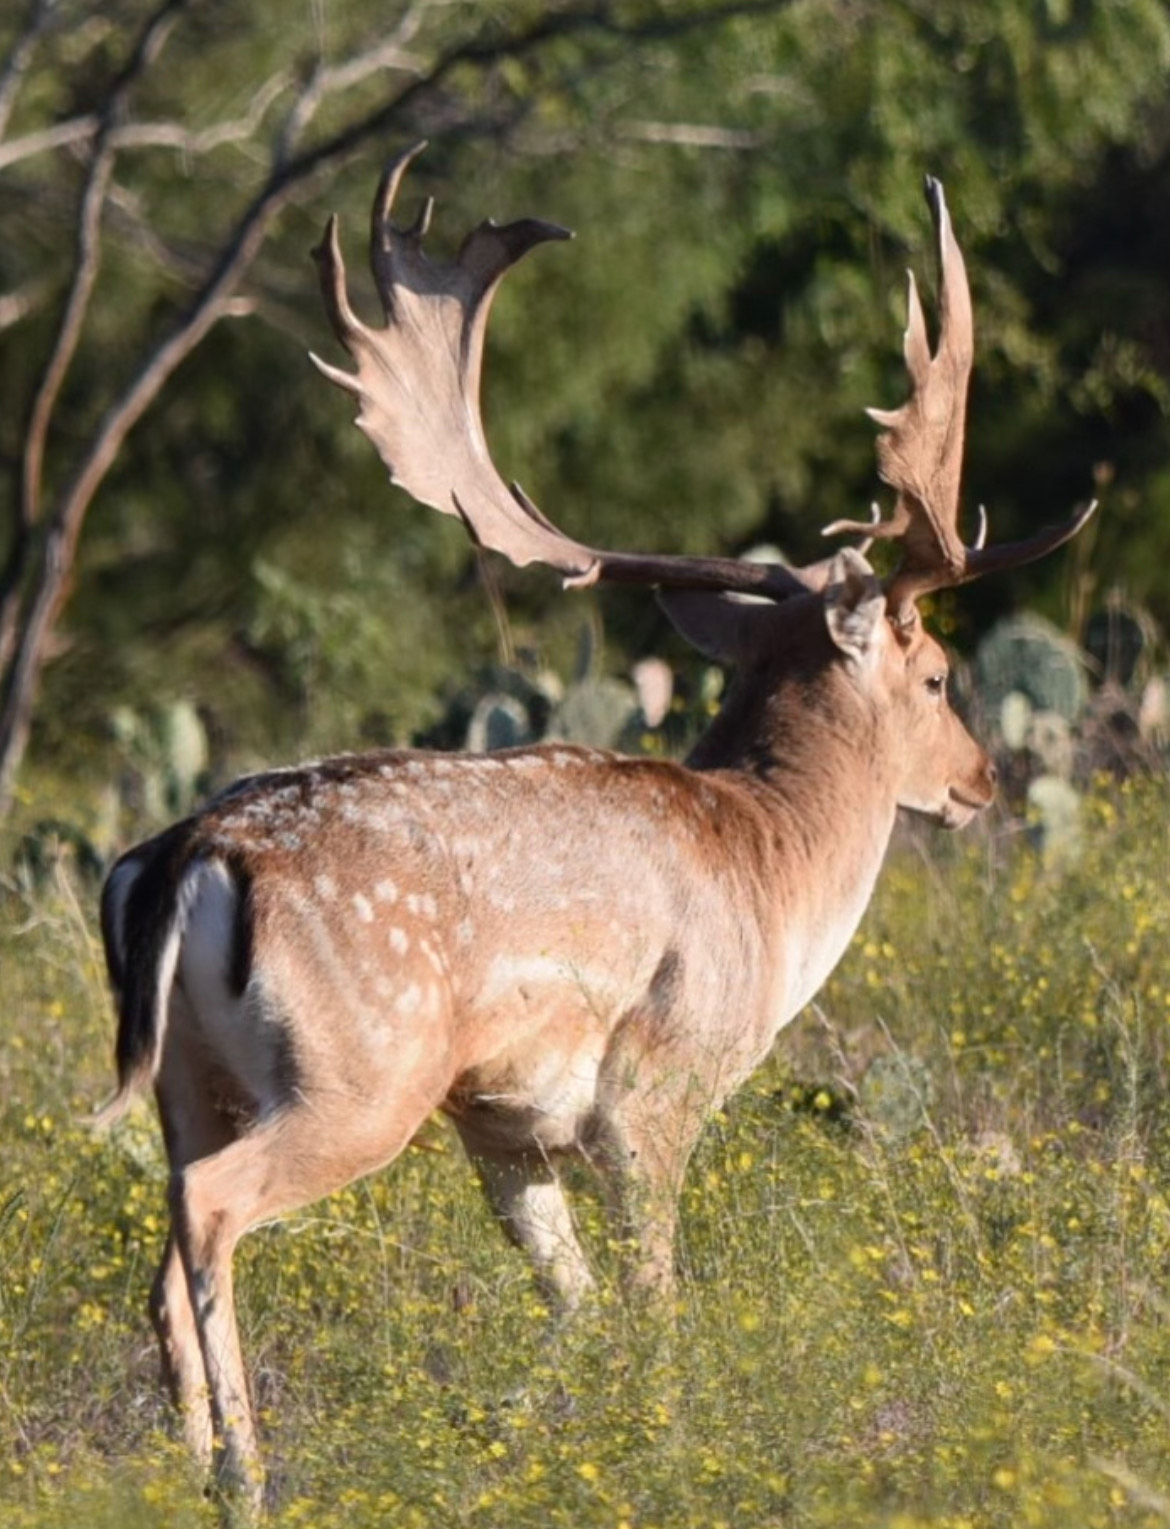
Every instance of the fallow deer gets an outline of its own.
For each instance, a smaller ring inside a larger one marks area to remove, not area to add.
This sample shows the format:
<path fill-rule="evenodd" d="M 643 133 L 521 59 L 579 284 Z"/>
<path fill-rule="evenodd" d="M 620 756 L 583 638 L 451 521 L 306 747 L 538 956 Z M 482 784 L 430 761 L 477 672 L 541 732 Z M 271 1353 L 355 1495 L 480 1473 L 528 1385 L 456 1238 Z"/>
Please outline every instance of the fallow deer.
<path fill-rule="evenodd" d="M 900 540 L 900 562 L 883 585 L 854 548 L 806 568 L 596 550 L 569 538 L 495 471 L 480 423 L 479 382 L 487 312 L 501 276 L 534 245 L 566 234 L 543 221 L 478 226 L 452 263 L 432 263 L 423 250 L 431 202 L 408 231 L 390 221 L 395 195 L 415 147 L 390 164 L 374 198 L 371 259 L 387 327 L 370 329 L 351 312 L 335 219 L 316 253 L 328 316 L 357 373 L 316 365 L 359 401 L 358 419 L 396 481 L 417 499 L 461 518 L 473 540 L 519 564 L 544 562 L 573 585 L 612 580 L 650 585 L 685 636 L 735 669 L 724 707 L 684 764 L 555 743 L 475 757 L 399 750 L 341 757 L 249 777 L 117 862 L 102 895 L 103 932 L 118 1009 L 118 1090 L 103 1116 L 110 1121 L 153 1084 L 169 1159 L 171 1230 L 149 1303 L 167 1379 L 192 1447 L 256 1503 L 261 1469 L 233 1305 L 232 1252 L 244 1232 L 390 1163 L 435 1109 L 451 1118 L 503 1226 L 529 1256 L 551 1300 L 572 1308 L 593 1282 L 557 1172 L 570 1153 L 590 1162 L 609 1187 L 636 1285 L 669 1286 L 680 1181 L 704 1121 L 757 1064 L 838 963 L 869 901 L 900 807 L 960 828 L 993 798 L 994 767 L 947 704 L 947 660 L 915 609 L 922 595 L 1043 555 L 1075 534 L 1089 512 L 1008 547 L 964 546 L 957 529 L 965 405 L 974 334 L 966 275 L 939 183 L 926 182 L 941 264 L 940 335 L 933 355 L 912 276 L 905 350 L 912 392 L 899 411 L 878 413 L 880 476 L 897 494 L 889 520 L 828 529 Z"/>

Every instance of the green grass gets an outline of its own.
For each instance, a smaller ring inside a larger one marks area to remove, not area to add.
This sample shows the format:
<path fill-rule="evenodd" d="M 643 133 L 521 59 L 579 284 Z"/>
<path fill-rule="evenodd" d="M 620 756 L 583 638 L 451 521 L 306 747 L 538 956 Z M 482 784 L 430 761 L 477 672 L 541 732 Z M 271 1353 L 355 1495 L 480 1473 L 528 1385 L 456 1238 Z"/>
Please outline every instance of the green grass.
<path fill-rule="evenodd" d="M 855 946 L 814 1009 L 780 1039 L 774 1058 L 707 1131 L 685 1188 L 681 1286 L 673 1328 L 626 1311 L 606 1287 L 596 1311 L 552 1340 L 521 1260 L 497 1234 L 453 1138 L 438 1123 L 394 1168 L 246 1241 L 238 1258 L 241 1316 L 282 1526 L 453 1525 L 878 1529 L 1164 1525 L 1170 1522 L 1170 934 L 1170 791 L 1150 783 L 1093 796 L 1082 856 L 1066 868 L 1045 868 L 1018 835 L 912 836 L 895 853 Z M 34 887 L 12 881 L 0 910 L 0 1523 L 7 1527 L 210 1525 L 217 1520 L 170 1429 L 144 1303 L 164 1232 L 162 1159 L 148 1108 L 106 1139 L 91 1138 L 82 1118 L 109 1089 L 112 1027 L 91 920 L 95 894 L 62 869 Z M 579 1201 L 601 1272 L 613 1263 L 589 1193 Z"/>

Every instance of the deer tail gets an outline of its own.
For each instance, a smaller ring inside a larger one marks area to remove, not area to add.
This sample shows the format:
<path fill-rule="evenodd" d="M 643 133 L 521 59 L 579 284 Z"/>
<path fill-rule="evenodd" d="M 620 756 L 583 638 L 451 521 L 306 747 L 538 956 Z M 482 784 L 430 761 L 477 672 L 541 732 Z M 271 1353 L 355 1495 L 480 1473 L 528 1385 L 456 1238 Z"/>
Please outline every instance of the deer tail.
<path fill-rule="evenodd" d="M 113 868 L 103 888 L 101 903 L 101 928 L 108 972 L 118 1014 L 116 1048 L 117 1087 L 112 1097 L 95 1111 L 90 1121 L 95 1130 L 104 1130 L 124 1115 L 136 1098 L 152 1085 L 160 1066 L 170 997 L 188 911 L 182 894 L 186 859 L 183 845 L 174 830 L 124 855 Z"/>

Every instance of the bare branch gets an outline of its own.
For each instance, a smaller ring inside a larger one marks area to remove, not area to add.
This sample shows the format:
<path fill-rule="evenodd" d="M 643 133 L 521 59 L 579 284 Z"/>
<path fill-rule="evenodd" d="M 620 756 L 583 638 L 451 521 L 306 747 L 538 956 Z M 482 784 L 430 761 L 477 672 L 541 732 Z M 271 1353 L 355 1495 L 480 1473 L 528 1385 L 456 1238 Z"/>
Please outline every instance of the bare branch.
<path fill-rule="evenodd" d="M 27 282 L 10 292 L 0 295 L 0 332 L 15 325 L 36 308 L 41 300 L 51 288 L 49 282 L 43 279 L 36 279 Z"/>
<path fill-rule="evenodd" d="M 594 32 L 623 45 L 638 39 L 670 37 L 736 16 L 784 10 L 790 0 L 726 0 L 680 18 L 619 21 L 608 0 L 539 16 L 526 30 L 475 35 L 456 44 L 373 109 L 297 155 L 289 152 L 325 94 L 378 68 L 406 68 L 406 45 L 435 0 L 420 0 L 408 10 L 395 38 L 397 53 L 375 48 L 361 60 L 324 71 L 308 84 L 293 106 L 267 176 L 223 240 L 190 305 L 105 414 L 83 460 L 59 496 L 39 542 L 38 569 L 30 573 L 32 523 L 40 516 L 41 467 L 48 424 L 76 346 L 100 259 L 96 241 L 103 202 L 111 199 L 113 155 L 126 141 L 125 105 L 131 88 L 157 54 L 170 25 L 186 7 L 187 0 L 162 0 L 107 96 L 97 130 L 78 228 L 78 251 L 68 307 L 38 395 L 38 419 L 26 469 L 22 519 L 0 578 L 0 816 L 10 804 L 13 780 L 26 746 L 35 697 L 51 631 L 66 597 L 80 532 L 88 509 L 127 438 L 177 368 L 221 318 L 247 309 L 235 293 L 282 208 L 318 175 L 334 170 L 374 140 L 409 131 L 452 74 L 465 67 L 484 72 L 505 59 L 522 60 L 567 37 Z M 448 131 L 464 131 L 483 116 L 470 106 L 446 123 Z M 92 131 L 78 120 L 73 126 L 75 141 Z"/>
<path fill-rule="evenodd" d="M 39 514 L 44 449 L 48 426 L 63 380 L 77 348 L 100 263 L 100 221 L 116 153 L 112 131 L 129 91 L 160 53 L 184 0 L 166 0 L 145 27 L 120 78 L 104 104 L 103 120 L 83 192 L 79 212 L 74 277 L 58 334 L 35 400 L 26 441 L 20 518 L 25 526 L 32 526 Z M 0 633 L 0 663 L 6 655 Z"/>
<path fill-rule="evenodd" d="M 107 130 L 105 141 L 110 150 L 153 148 L 169 148 L 193 158 L 253 137 L 273 103 L 291 84 L 291 76 L 286 72 L 277 72 L 254 92 L 247 112 L 242 116 L 198 131 L 173 121 L 128 122 Z M 98 114 L 86 114 L 37 132 L 29 133 L 0 146 L 0 171 L 41 154 L 82 143 L 95 137 L 102 125 Z"/>
<path fill-rule="evenodd" d="M 353 88 L 375 73 L 393 71 L 420 77 L 424 66 L 421 58 L 406 51 L 402 44 L 403 35 L 409 24 L 410 36 L 417 29 L 424 7 L 418 6 L 408 12 L 393 37 L 339 65 L 321 65 L 313 72 L 288 115 L 281 134 L 276 156 L 277 164 L 287 161 L 322 103 L 330 96 Z"/>
<path fill-rule="evenodd" d="M 251 99 L 248 110 L 243 116 L 200 130 L 192 130 L 177 123 L 159 122 L 128 123 L 116 129 L 110 136 L 111 143 L 116 149 L 153 147 L 175 148 L 184 155 L 194 157 L 206 154 L 226 145 L 246 140 L 254 136 L 275 100 L 290 87 L 292 76 L 286 71 L 278 71 L 256 89 Z"/>
<path fill-rule="evenodd" d="M 191 245 L 182 247 L 165 241 L 153 225 L 139 195 L 119 183 L 111 183 L 107 199 L 107 217 L 111 230 L 116 229 L 119 239 L 147 257 L 160 269 L 189 288 L 196 287 L 206 268 L 206 252 Z"/>
<path fill-rule="evenodd" d="M 460 44 L 435 62 L 428 72 L 407 86 L 398 97 L 359 122 L 343 127 L 335 135 L 288 163 L 285 173 L 302 181 L 351 157 L 372 137 L 394 130 L 400 135 L 412 129 L 411 111 L 426 92 L 431 92 L 459 67 L 486 68 L 505 58 L 520 61 L 559 39 L 595 32 L 621 43 L 679 37 L 702 27 L 750 15 L 771 14 L 787 9 L 792 0 L 727 0 L 681 16 L 656 16 L 627 23 L 615 16 L 608 0 L 596 0 L 584 8 L 544 15 L 524 33 Z"/>
<path fill-rule="evenodd" d="M 0 71 L 0 140 L 2 140 L 21 85 L 31 63 L 38 43 L 50 24 L 55 6 L 55 0 L 32 0 L 23 31 L 17 37 Z"/>
<path fill-rule="evenodd" d="M 49 427 L 60 391 L 80 340 L 100 264 L 100 221 L 115 157 L 104 130 L 113 126 L 132 87 L 158 57 L 184 0 L 165 0 L 144 27 L 120 76 L 108 94 L 103 110 L 103 130 L 99 130 L 78 213 L 74 274 L 56 338 L 35 396 L 26 433 L 17 521 L 0 584 L 0 671 L 6 669 L 16 645 L 21 583 L 28 556 L 31 531 L 40 517 L 44 458 Z"/>
<path fill-rule="evenodd" d="M 643 142 L 709 149 L 744 151 L 758 149 L 768 141 L 766 135 L 758 132 L 715 125 L 645 121 L 632 121 L 619 125 L 618 132 L 622 137 Z"/>
<path fill-rule="evenodd" d="M 90 113 L 56 124 L 52 127 L 27 134 L 0 145 L 0 171 L 35 156 L 92 140 L 101 125 L 97 114 Z"/>

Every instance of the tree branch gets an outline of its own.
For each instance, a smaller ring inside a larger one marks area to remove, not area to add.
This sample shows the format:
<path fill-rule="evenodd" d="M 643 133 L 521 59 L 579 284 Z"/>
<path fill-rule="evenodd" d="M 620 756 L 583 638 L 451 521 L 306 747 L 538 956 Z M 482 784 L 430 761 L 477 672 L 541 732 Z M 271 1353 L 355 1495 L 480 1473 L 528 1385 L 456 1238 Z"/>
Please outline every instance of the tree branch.
<path fill-rule="evenodd" d="M 17 518 L 0 584 L 0 674 L 8 667 L 16 641 L 22 590 L 32 531 L 41 513 L 44 456 L 50 424 L 59 394 L 81 337 L 101 259 L 100 222 L 116 153 L 107 140 L 135 83 L 156 59 L 185 0 L 165 0 L 145 25 L 121 73 L 108 94 L 78 212 L 74 274 L 52 350 L 35 393 L 25 437 Z"/>
<path fill-rule="evenodd" d="M 20 87 L 31 63 L 38 43 L 51 22 L 56 0 L 31 0 L 23 30 L 17 37 L 0 71 L 0 140 L 3 140 Z"/>
<path fill-rule="evenodd" d="M 758 149 L 767 141 L 766 136 L 758 132 L 706 124 L 657 122 L 634 120 L 618 125 L 618 131 L 621 137 L 649 143 L 740 151 Z"/>
<path fill-rule="evenodd" d="M 185 312 L 102 417 L 90 447 L 59 498 L 43 534 L 39 569 L 29 582 L 27 567 L 31 530 L 39 518 L 43 456 L 49 421 L 78 343 L 98 267 L 101 211 L 109 196 L 118 143 L 145 143 L 144 129 L 130 129 L 121 119 L 131 88 L 157 55 L 171 26 L 189 0 L 165 0 L 145 26 L 128 63 L 104 102 L 80 209 L 74 279 L 56 343 L 38 391 L 24 469 L 20 528 L 0 586 L 0 817 L 10 804 L 14 776 L 26 747 L 34 700 L 52 629 L 63 605 L 85 515 L 127 438 L 178 367 L 222 317 L 242 310 L 235 290 L 256 257 L 274 219 L 294 194 L 317 176 L 344 163 L 372 139 L 409 129 L 411 114 L 460 67 L 485 71 L 504 59 L 522 59 L 561 39 L 593 30 L 620 43 L 671 36 L 733 17 L 782 9 L 790 0 L 733 0 L 669 18 L 659 13 L 629 24 L 616 18 L 613 0 L 545 15 L 526 30 L 485 40 L 483 34 L 455 45 L 378 107 L 297 155 L 291 151 L 326 96 L 379 69 L 404 67 L 403 28 L 417 27 L 432 0 L 412 5 L 391 45 L 375 47 L 345 64 L 315 71 L 300 89 L 273 150 L 267 178 L 241 213 Z M 467 113 L 458 125 L 460 131 L 481 114 Z M 207 147 L 207 134 L 191 140 Z M 270 99 L 278 95 L 274 76 Z"/>
<path fill-rule="evenodd" d="M 25 282 L 19 287 L 7 293 L 0 295 L 0 332 L 18 323 L 37 307 L 50 290 L 50 283 L 42 277 Z"/>

